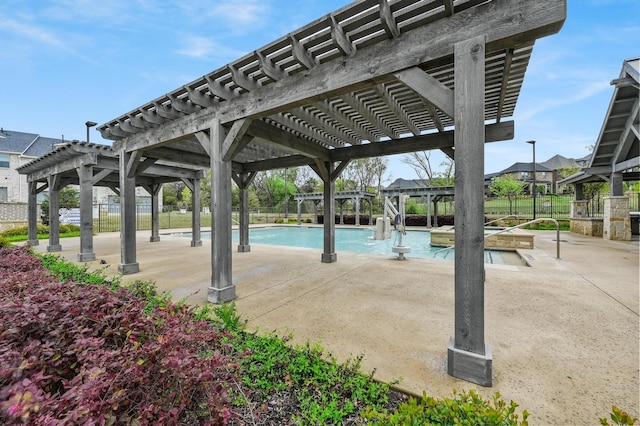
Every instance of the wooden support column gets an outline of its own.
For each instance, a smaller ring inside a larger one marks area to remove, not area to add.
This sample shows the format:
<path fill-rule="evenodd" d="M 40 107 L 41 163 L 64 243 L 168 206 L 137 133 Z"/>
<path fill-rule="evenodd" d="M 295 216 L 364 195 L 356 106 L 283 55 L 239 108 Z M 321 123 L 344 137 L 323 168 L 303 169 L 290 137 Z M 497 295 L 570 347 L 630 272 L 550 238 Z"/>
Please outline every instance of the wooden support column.
<path fill-rule="evenodd" d="M 610 182 L 610 196 L 624 196 L 623 183 L 623 178 L 622 173 L 618 172 L 611 173 Z"/>
<path fill-rule="evenodd" d="M 301 225 L 301 206 L 303 201 L 304 200 L 300 199 L 298 200 L 297 201 L 297 225 Z"/>
<path fill-rule="evenodd" d="M 31 246 L 35 246 L 39 245 L 39 241 L 37 237 L 37 213 L 38 209 L 37 204 L 37 182 L 33 181 L 28 183 L 28 239 L 27 244 Z"/>
<path fill-rule="evenodd" d="M 137 159 L 137 154 L 128 153 L 125 149 L 121 149 L 119 156 L 120 201 L 121 241 L 121 261 L 118 267 L 118 271 L 122 274 L 130 274 L 139 272 L 139 265 L 136 259 L 136 228 L 135 173 L 137 162 L 132 160 Z"/>
<path fill-rule="evenodd" d="M 96 260 L 96 257 L 93 248 L 93 165 L 80 165 L 76 170 L 79 176 L 80 190 L 80 251 L 77 255 L 77 260 L 80 262 Z"/>
<path fill-rule="evenodd" d="M 426 223 L 426 227 L 428 228 L 432 228 L 432 219 L 431 200 L 431 194 L 427 194 L 427 208 Z"/>
<path fill-rule="evenodd" d="M 583 183 L 576 183 L 574 187 L 575 188 L 574 199 L 575 200 L 583 200 L 584 198 L 584 187 Z"/>
<path fill-rule="evenodd" d="M 60 180 L 60 175 L 50 175 L 48 179 L 49 191 L 49 244 L 47 247 L 47 252 L 57 252 L 62 250 L 59 240 L 59 213 L 60 207 L 59 202 Z"/>
<path fill-rule="evenodd" d="M 324 184 L 323 197 L 324 213 L 324 250 L 320 260 L 324 263 L 332 263 L 337 261 L 337 255 L 335 252 L 335 207 L 334 203 L 335 199 L 335 179 L 330 178 L 334 171 L 334 166 L 332 162 L 324 162 L 324 174 L 322 172 Z"/>
<path fill-rule="evenodd" d="M 150 242 L 156 242 L 160 241 L 159 230 L 159 193 L 162 187 L 162 184 L 153 184 L 149 186 L 148 190 L 151 196 L 151 231 Z"/>
<path fill-rule="evenodd" d="M 233 174 L 233 178 L 239 189 L 240 212 L 239 223 L 239 243 L 237 249 L 238 252 L 251 252 L 251 247 L 249 243 L 249 192 L 248 190 L 249 186 L 257 174 L 254 172 L 251 173 L 247 173 Z"/>
<path fill-rule="evenodd" d="M 232 176 L 231 161 L 223 160 L 223 146 L 227 132 L 218 119 L 214 119 L 210 128 L 208 152 L 210 153 L 211 175 L 211 204 L 212 208 L 211 227 L 212 240 L 211 245 L 211 265 L 212 271 L 211 284 L 208 290 L 208 302 L 219 304 L 236 299 L 236 288 L 232 281 L 232 257 L 231 248 L 232 244 L 231 223 L 231 182 Z"/>
<path fill-rule="evenodd" d="M 202 246 L 201 231 L 201 201 L 200 178 L 193 178 L 192 199 L 192 234 L 191 247 L 198 247 Z"/>
<path fill-rule="evenodd" d="M 491 349 L 484 341 L 484 230 L 483 225 L 484 209 L 483 188 L 485 130 L 484 126 L 485 68 L 485 35 L 454 44 L 455 117 L 455 134 L 454 138 L 456 167 L 455 178 L 455 335 L 451 337 L 448 348 L 448 374 L 483 386 L 492 386 L 492 358 Z"/>
<path fill-rule="evenodd" d="M 344 203 L 348 200 L 344 199 L 339 199 L 341 200 L 337 200 L 339 205 L 340 215 L 339 213 L 340 219 L 340 225 L 344 225 L 343 209 L 344 205 Z"/>

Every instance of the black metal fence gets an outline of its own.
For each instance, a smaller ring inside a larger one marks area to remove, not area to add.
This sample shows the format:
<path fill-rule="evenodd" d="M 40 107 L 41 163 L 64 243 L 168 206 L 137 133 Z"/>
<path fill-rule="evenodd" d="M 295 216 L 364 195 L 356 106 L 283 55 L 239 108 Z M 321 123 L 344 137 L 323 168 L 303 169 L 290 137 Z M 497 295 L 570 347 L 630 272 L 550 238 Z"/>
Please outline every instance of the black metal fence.
<path fill-rule="evenodd" d="M 512 215 L 520 216 L 524 218 L 533 217 L 533 199 L 529 196 L 519 196 L 512 199 L 492 197 L 485 199 L 485 215 L 489 218 L 497 218 Z M 535 204 L 537 217 L 548 217 L 556 219 L 569 219 L 573 196 L 544 195 L 536 198 Z M 94 230 L 98 232 L 120 231 L 120 204 L 99 204 L 94 206 Z M 249 220 L 250 224 L 258 224 L 280 222 L 297 221 L 297 211 L 290 211 L 286 216 L 281 208 L 261 208 L 250 211 Z M 190 228 L 192 224 L 192 216 L 191 211 L 166 209 L 159 214 L 159 225 L 161 229 L 182 228 Z M 151 205 L 136 205 L 136 226 L 138 230 L 151 229 Z M 588 204 L 589 216 L 598 218 L 603 216 L 605 194 L 593 198 Z M 454 214 L 455 201 L 439 202 L 438 209 L 438 215 L 450 215 Z M 640 211 L 640 192 L 626 193 L 630 198 L 630 210 L 634 212 Z M 205 228 L 209 227 L 211 222 L 211 213 L 203 211 L 200 215 L 201 226 Z M 303 223 L 314 219 L 314 213 L 306 211 L 303 216 Z M 232 213 L 232 223 L 237 224 L 239 220 L 239 212 L 235 209 Z M 374 201 L 374 216 L 383 210 Z M 352 212 L 345 208 L 345 214 Z"/>
<path fill-rule="evenodd" d="M 98 204 L 93 207 L 94 227 L 95 232 L 105 232 L 120 231 L 120 204 Z M 192 224 L 192 212 L 189 210 L 164 209 L 159 215 L 159 229 L 191 228 Z M 250 224 L 273 223 L 280 219 L 285 221 L 285 213 L 278 208 L 263 208 L 250 211 L 249 218 Z M 147 205 L 136 205 L 136 229 L 141 230 L 151 230 L 151 206 Z M 207 212 L 200 212 L 200 218 L 201 226 L 205 228 L 209 227 L 211 222 L 211 213 Z M 240 221 L 239 212 L 235 209 L 232 213 L 232 221 L 235 225 Z M 294 214 L 290 213 L 286 216 L 292 220 L 297 220 L 297 211 Z M 308 213 L 304 215 L 304 219 L 313 218 L 313 214 Z"/>

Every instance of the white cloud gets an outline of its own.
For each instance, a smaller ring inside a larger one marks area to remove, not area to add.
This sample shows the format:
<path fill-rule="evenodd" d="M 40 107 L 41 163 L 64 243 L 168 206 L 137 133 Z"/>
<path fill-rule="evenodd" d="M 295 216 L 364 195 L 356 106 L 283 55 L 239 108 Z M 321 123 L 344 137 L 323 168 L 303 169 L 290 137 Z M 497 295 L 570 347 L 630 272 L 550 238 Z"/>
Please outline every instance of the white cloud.
<path fill-rule="evenodd" d="M 54 33 L 42 27 L 25 22 L 20 22 L 15 20 L 3 19 L 0 22 L 0 29 L 13 34 L 37 44 L 64 50 L 71 50 L 71 48 L 59 37 Z"/>
<path fill-rule="evenodd" d="M 226 47 L 216 42 L 213 38 L 198 36 L 186 36 L 182 43 L 182 47 L 176 50 L 175 53 L 192 58 L 199 59 L 212 59 L 212 58 L 225 60 L 229 61 L 237 58 L 241 56 L 245 53 L 238 50 Z"/>

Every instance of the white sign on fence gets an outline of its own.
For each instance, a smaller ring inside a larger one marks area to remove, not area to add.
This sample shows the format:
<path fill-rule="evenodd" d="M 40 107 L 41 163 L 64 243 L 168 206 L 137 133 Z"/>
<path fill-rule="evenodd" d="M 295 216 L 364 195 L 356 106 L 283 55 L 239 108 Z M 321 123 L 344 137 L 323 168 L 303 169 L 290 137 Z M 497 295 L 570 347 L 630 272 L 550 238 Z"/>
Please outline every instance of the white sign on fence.
<path fill-rule="evenodd" d="M 73 208 L 69 209 L 65 208 L 59 208 L 59 218 L 60 224 L 68 224 L 79 225 L 81 224 L 80 219 L 80 208 Z"/>

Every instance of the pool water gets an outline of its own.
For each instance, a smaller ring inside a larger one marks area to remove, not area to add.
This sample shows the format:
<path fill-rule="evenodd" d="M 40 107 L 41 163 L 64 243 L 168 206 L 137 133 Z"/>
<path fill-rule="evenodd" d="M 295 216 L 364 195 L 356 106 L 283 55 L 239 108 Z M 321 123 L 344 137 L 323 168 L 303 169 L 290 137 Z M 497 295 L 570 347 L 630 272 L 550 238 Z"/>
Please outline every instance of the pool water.
<path fill-rule="evenodd" d="M 323 227 L 302 227 L 283 226 L 279 227 L 249 228 L 249 243 L 278 245 L 283 246 L 312 248 L 322 250 L 324 246 Z M 381 240 L 373 240 L 373 228 L 335 228 L 335 248 L 336 252 L 342 251 L 397 256 L 392 250 L 393 245 L 397 245 L 398 232 L 392 232 L 391 239 Z M 406 257 L 423 258 L 454 259 L 454 250 L 444 250 L 440 247 L 430 247 L 430 231 L 410 230 L 402 238 L 403 245 L 411 247 L 411 252 L 405 255 Z M 517 253 L 492 250 L 485 250 L 485 263 L 508 264 L 522 264 Z M 232 242 L 239 243 L 239 232 L 235 229 L 232 233 Z M 202 239 L 211 239 L 211 232 L 202 232 Z M 179 235 L 191 237 L 191 233 L 185 233 Z"/>

